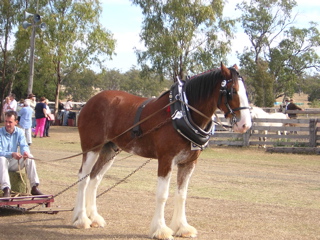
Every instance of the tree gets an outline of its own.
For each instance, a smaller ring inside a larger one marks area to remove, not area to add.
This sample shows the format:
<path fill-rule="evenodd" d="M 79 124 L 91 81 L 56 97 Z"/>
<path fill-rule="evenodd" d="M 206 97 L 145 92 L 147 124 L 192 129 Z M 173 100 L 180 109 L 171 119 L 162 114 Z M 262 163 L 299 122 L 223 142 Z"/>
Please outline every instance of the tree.
<path fill-rule="evenodd" d="M 56 78 L 55 81 L 56 88 L 55 93 L 55 109 L 57 110 L 60 88 L 64 80 L 70 74 L 86 67 L 94 63 L 101 65 L 107 57 L 112 56 L 115 46 L 115 41 L 109 31 L 103 29 L 99 21 L 101 10 L 100 2 L 96 0 L 76 1 L 68 0 L 48 0 L 48 4 L 43 8 L 44 16 L 48 27 L 44 34 L 43 40 L 46 46 L 47 51 L 45 55 L 45 60 L 50 62 L 52 71 Z"/>
<path fill-rule="evenodd" d="M 22 2 L 18 0 L 2 0 L 0 7 L 0 40 L 1 54 L 0 58 L 1 66 L 0 70 L 1 76 L 1 80 L 0 95 L 1 99 L 4 99 L 4 96 L 10 93 L 11 91 L 15 75 L 18 71 L 17 65 L 10 65 L 9 63 L 14 56 L 9 48 L 9 43 L 13 36 L 13 31 L 14 27 L 18 25 L 18 17 L 16 12 L 18 12 L 22 5 Z M 2 110 L 2 100 L 0 104 Z M 14 60 L 10 62 L 14 64 Z"/>
<path fill-rule="evenodd" d="M 224 1 L 220 0 L 201 1 L 199 0 L 169 0 L 165 1 L 141 0 L 132 0 L 133 4 L 137 5 L 141 7 L 144 18 L 142 29 L 140 36 L 146 47 L 146 51 L 136 50 L 139 65 L 141 65 L 144 72 L 154 72 L 166 77 L 175 79 L 177 76 L 183 80 L 189 71 L 192 73 L 210 69 L 219 64 L 221 60 L 225 60 L 225 55 L 230 49 L 230 41 L 233 36 L 232 28 L 236 20 L 223 19 L 222 16 Z"/>
<path fill-rule="evenodd" d="M 277 76 L 274 92 L 275 96 L 279 95 L 285 91 L 288 95 L 292 95 L 294 91 L 301 91 L 301 86 L 299 86 L 304 73 L 308 70 L 313 68 L 319 71 L 320 69 L 320 58 L 314 50 L 320 45 L 320 35 L 315 23 L 311 23 L 311 27 L 309 28 L 300 29 L 293 27 L 285 31 L 285 36 L 286 38 L 281 41 L 277 47 L 270 49 L 270 72 L 275 76 Z"/>
<path fill-rule="evenodd" d="M 86 69 L 80 72 L 73 72 L 66 77 L 64 82 L 65 90 L 65 97 L 68 96 L 72 96 L 74 101 L 86 101 L 96 93 L 96 90 L 94 86 L 96 85 L 99 77 L 100 76 L 90 69 Z"/>
<path fill-rule="evenodd" d="M 120 89 L 124 91 L 126 91 L 132 94 L 144 97 L 150 97 L 157 96 L 162 92 L 168 88 L 171 82 L 167 81 L 169 80 L 160 81 L 160 78 L 158 74 L 152 74 L 148 77 L 144 77 L 140 70 L 137 69 L 133 67 L 131 69 L 124 74 L 123 81 L 121 81 L 120 85 Z"/>
<path fill-rule="evenodd" d="M 120 85 L 124 78 L 124 76 L 120 71 L 119 69 L 111 69 L 109 70 L 105 70 L 99 75 L 101 75 L 99 79 L 101 79 L 100 80 L 96 86 L 96 87 L 101 89 L 104 90 L 120 90 Z"/>
<path fill-rule="evenodd" d="M 244 1 L 236 7 L 242 11 L 241 22 L 245 32 L 248 36 L 252 47 L 246 49 L 242 57 L 240 56 L 242 66 L 246 66 L 244 70 L 247 74 L 249 84 L 255 83 L 259 67 L 263 65 L 266 72 L 260 82 L 260 84 L 254 84 L 254 93 L 263 93 L 267 96 L 273 96 L 274 99 L 282 95 L 292 95 L 302 75 L 308 68 L 319 68 L 319 58 L 314 50 L 319 44 L 319 33 L 314 22 L 309 29 L 298 29 L 293 27 L 289 28 L 294 22 L 296 16 L 292 16 L 292 10 L 296 5 L 296 1 L 286 0 L 253 0 L 248 3 Z M 266 102 L 260 101 L 263 96 L 257 96 L 252 100 L 260 104 L 266 104 Z M 264 106 L 273 106 L 273 102 L 267 101 L 269 104 Z M 271 87 L 265 88 L 266 84 Z M 262 81 L 266 81 L 265 85 Z"/>

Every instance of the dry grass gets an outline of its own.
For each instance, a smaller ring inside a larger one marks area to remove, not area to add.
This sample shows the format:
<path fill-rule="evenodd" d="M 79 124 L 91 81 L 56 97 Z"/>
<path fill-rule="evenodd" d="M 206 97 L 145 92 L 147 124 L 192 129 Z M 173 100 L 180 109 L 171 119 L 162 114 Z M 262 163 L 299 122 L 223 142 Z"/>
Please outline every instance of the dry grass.
<path fill-rule="evenodd" d="M 201 155 L 196 169 L 190 182 L 189 195 L 187 202 L 187 214 L 189 223 L 196 227 L 199 232 L 198 239 L 204 240 L 223 239 L 319 239 L 320 233 L 320 160 L 318 156 L 311 155 L 271 154 L 255 148 L 216 148 L 205 150 Z M 40 214 L 17 214 L 7 211 L 0 211 L 0 233 L 1 239 L 17 239 L 19 235 L 24 240 L 63 239 L 148 239 L 147 235 L 154 208 L 154 196 L 156 183 L 157 161 L 153 159 L 149 164 L 120 185 L 98 198 L 97 203 L 101 215 L 105 217 L 108 225 L 104 228 L 83 230 L 73 228 L 71 224 L 72 212 L 60 212 L 56 215 Z M 41 190 L 49 194 L 55 194 L 64 189 L 77 180 L 77 172 L 81 163 L 81 157 L 77 157 L 67 160 L 56 161 L 52 160 L 73 155 L 80 152 L 79 138 L 76 128 L 52 126 L 50 138 L 35 139 L 32 148 L 32 152 L 38 160 L 37 165 L 41 181 Z M 136 156 L 125 159 L 126 153 L 121 153 L 114 165 L 106 175 L 99 188 L 99 193 L 103 192 L 115 183 L 122 179 L 147 160 Z M 55 199 L 54 206 L 67 207 L 73 208 L 77 189 L 74 187 Z M 172 213 L 175 178 L 173 174 L 170 196 L 166 209 L 166 217 L 169 223 Z"/>

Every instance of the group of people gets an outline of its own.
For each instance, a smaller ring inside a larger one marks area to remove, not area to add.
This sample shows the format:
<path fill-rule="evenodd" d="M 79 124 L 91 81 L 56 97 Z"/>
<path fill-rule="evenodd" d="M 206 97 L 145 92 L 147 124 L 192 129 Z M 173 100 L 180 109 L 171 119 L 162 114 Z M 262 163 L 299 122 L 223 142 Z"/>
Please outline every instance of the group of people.
<path fill-rule="evenodd" d="M 38 188 L 39 184 L 39 178 L 36 169 L 36 165 L 30 150 L 30 146 L 32 143 L 32 137 L 37 138 L 39 132 L 39 138 L 49 137 L 50 120 L 53 120 L 50 108 L 49 109 L 48 101 L 45 97 L 41 97 L 37 103 L 36 100 L 36 96 L 30 93 L 25 100 L 23 99 L 18 102 L 15 99 L 15 94 L 12 93 L 7 97 L 3 103 L 3 107 L 1 116 L 4 121 L 4 127 L 0 128 L 0 183 L 4 198 L 11 197 L 11 185 L 9 175 L 9 171 L 16 171 L 25 168 L 30 183 L 32 195 L 44 195 Z M 64 118 L 63 125 L 68 125 L 68 115 L 73 106 L 70 98 L 64 106 L 59 100 L 59 110 L 63 115 Z M 34 130 L 34 135 L 32 136 L 32 130 Z"/>
<path fill-rule="evenodd" d="M 26 99 L 21 99 L 18 104 L 15 98 L 15 94 L 10 94 L 4 101 L 2 115 L 9 111 L 16 111 L 18 116 L 18 123 L 22 129 L 24 129 L 27 142 L 29 146 L 32 144 L 32 137 L 36 138 L 39 132 L 39 137 L 49 137 L 49 132 L 51 117 L 51 111 L 48 104 L 48 99 L 42 96 L 38 102 L 36 102 L 36 96 L 32 94 L 29 94 Z M 34 130 L 34 136 L 31 135 Z"/>

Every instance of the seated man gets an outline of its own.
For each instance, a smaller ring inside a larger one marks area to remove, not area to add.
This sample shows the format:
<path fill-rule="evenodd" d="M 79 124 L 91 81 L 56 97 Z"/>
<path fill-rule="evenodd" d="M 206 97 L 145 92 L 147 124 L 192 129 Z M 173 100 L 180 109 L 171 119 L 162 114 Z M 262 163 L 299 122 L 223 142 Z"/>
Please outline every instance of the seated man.
<path fill-rule="evenodd" d="M 32 195 L 43 195 L 39 189 L 37 188 L 39 184 L 39 180 L 38 175 L 36 169 L 35 161 L 32 159 L 33 157 L 26 142 L 25 135 L 22 129 L 15 126 L 18 124 L 17 119 L 17 113 L 14 111 L 10 111 L 5 113 L 5 127 L 0 128 L 0 180 L 1 188 L 4 192 L 3 197 L 11 197 L 10 193 L 11 187 L 8 171 L 18 171 L 19 169 L 18 163 L 21 169 L 26 166 L 27 175 L 30 182 Z M 18 151 L 18 145 L 20 149 L 20 154 Z"/>

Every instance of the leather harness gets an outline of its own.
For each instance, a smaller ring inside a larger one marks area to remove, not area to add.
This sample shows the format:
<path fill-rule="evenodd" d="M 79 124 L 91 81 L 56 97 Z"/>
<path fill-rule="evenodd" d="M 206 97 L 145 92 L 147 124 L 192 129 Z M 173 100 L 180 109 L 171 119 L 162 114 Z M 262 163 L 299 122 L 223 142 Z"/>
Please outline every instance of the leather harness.
<path fill-rule="evenodd" d="M 169 95 L 170 107 L 171 117 L 173 125 L 177 132 L 196 146 L 202 149 L 208 144 L 210 137 L 213 125 L 213 121 L 210 121 L 208 125 L 203 129 L 193 122 L 191 115 L 185 90 L 186 85 L 184 81 L 179 80 L 174 84 L 171 87 Z M 238 111 L 244 109 L 248 109 L 248 107 L 240 107 L 232 110 L 228 103 L 228 100 L 231 100 L 234 93 L 233 85 L 229 91 L 227 88 L 227 83 L 234 80 L 224 80 L 221 85 L 220 94 L 218 101 L 218 107 L 221 103 L 222 97 L 225 96 L 225 100 L 224 104 L 228 107 L 228 111 L 225 115 L 232 114 L 231 125 L 236 124 L 237 120 L 234 111 Z M 144 101 L 139 107 L 136 113 L 134 121 L 134 125 L 139 123 L 142 112 L 145 107 L 152 99 L 151 98 Z M 132 138 L 140 136 L 142 132 L 139 124 L 132 129 Z M 243 80 L 240 77 L 239 80 Z"/>

